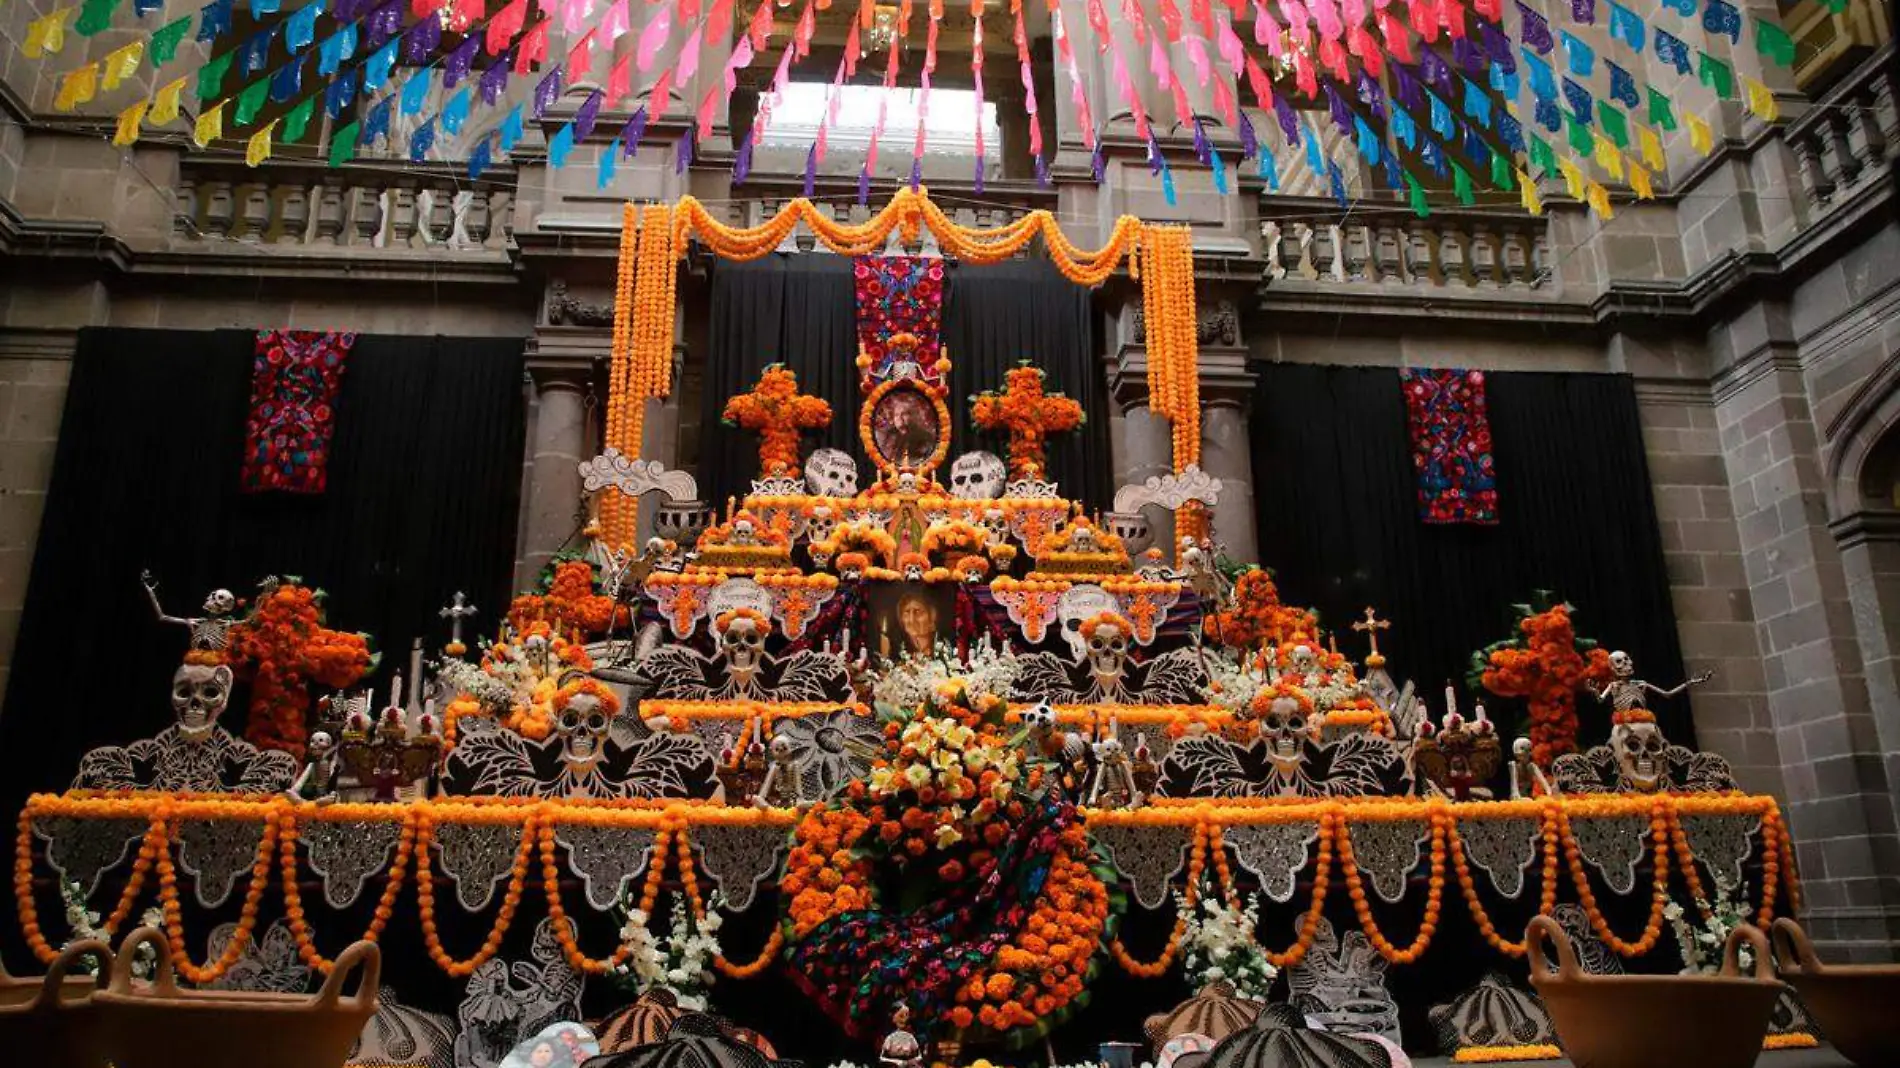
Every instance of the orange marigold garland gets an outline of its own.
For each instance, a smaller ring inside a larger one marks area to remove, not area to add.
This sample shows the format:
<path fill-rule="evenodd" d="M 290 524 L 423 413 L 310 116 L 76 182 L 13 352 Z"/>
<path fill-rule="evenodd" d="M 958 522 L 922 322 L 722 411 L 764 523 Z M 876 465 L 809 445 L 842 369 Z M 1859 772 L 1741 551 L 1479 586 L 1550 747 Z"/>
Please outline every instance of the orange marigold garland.
<path fill-rule="evenodd" d="M 375 666 L 367 635 L 333 630 L 325 626 L 322 592 L 291 581 L 267 587 L 251 614 L 230 629 L 228 658 L 238 672 L 251 678 L 251 695 L 245 737 L 260 748 L 279 749 L 301 756 L 307 735 L 306 717 L 311 706 L 311 686 L 337 691 L 358 682 Z"/>
<path fill-rule="evenodd" d="M 1578 721 L 1576 713 L 1576 693 L 1587 685 L 1600 685 L 1612 677 L 1607 654 L 1592 641 L 1578 638 L 1571 620 L 1571 606 L 1559 603 L 1535 611 L 1532 605 L 1517 605 L 1519 637 L 1498 642 L 1473 654 L 1468 682 L 1474 689 L 1480 686 L 1499 697 L 1523 697 L 1527 702 L 1534 761 L 1546 769 L 1557 756 L 1577 750 Z"/>
<path fill-rule="evenodd" d="M 1319 648 L 1317 617 L 1312 611 L 1283 604 L 1271 575 L 1262 568 L 1245 571 L 1236 582 L 1230 607 L 1207 617 L 1204 627 L 1209 639 L 1236 650 L 1253 650 L 1265 645 L 1281 646 L 1302 643 Z"/>
<path fill-rule="evenodd" d="M 641 456 L 646 400 L 670 394 L 674 343 L 679 230 L 672 209 L 654 204 L 637 210 L 630 204 L 623 208 L 622 235 L 615 298 L 615 319 L 608 405 L 606 445 L 629 457 Z M 623 549 L 633 543 L 638 505 L 618 494 L 609 492 L 602 501 L 603 532 L 610 544 Z"/>

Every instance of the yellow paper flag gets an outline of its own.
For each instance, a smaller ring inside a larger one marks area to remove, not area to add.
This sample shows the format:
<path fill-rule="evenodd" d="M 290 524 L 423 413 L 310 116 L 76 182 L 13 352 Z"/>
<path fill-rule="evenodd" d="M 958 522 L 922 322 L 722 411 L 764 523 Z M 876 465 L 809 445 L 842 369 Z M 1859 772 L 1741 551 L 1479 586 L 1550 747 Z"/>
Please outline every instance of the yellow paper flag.
<path fill-rule="evenodd" d="M 108 55 L 103 62 L 103 88 L 107 90 L 115 89 L 137 71 L 144 54 L 146 42 L 142 39 L 132 42 Z"/>
<path fill-rule="evenodd" d="M 1650 129 L 1639 125 L 1637 131 L 1643 160 L 1651 170 L 1661 171 L 1666 167 L 1666 159 L 1660 138 Z"/>
<path fill-rule="evenodd" d="M 1588 186 L 1586 198 L 1591 208 L 1602 218 L 1606 220 L 1613 218 L 1613 213 L 1610 203 L 1607 190 L 1599 183 L 1591 181 Z"/>
<path fill-rule="evenodd" d="M 154 125 L 161 125 L 171 122 L 178 117 L 182 94 L 186 86 L 187 77 L 182 77 L 158 90 L 153 99 L 148 120 Z"/>
<path fill-rule="evenodd" d="M 118 146 L 128 146 L 136 142 L 139 136 L 140 126 L 149 106 L 149 102 L 141 100 L 120 113 L 118 124 L 112 143 Z"/>
<path fill-rule="evenodd" d="M 247 166 L 255 167 L 272 156 L 272 137 L 277 121 L 273 120 L 255 133 L 247 142 L 246 159 Z"/>
<path fill-rule="evenodd" d="M 1708 124 L 1695 115 L 1685 113 L 1684 118 L 1688 127 L 1692 147 L 1699 153 L 1706 155 L 1713 151 L 1712 132 Z"/>
<path fill-rule="evenodd" d="M 1577 200 L 1583 200 L 1585 195 L 1582 177 L 1576 165 L 1568 157 L 1558 160 L 1559 169 L 1565 181 L 1568 195 Z"/>
<path fill-rule="evenodd" d="M 1520 169 L 1517 173 L 1517 180 L 1520 192 L 1521 203 L 1525 210 L 1532 215 L 1542 215 L 1542 204 L 1535 187 L 1535 183 L 1529 174 Z"/>
<path fill-rule="evenodd" d="M 1778 103 L 1771 90 L 1764 84 L 1744 76 L 1742 80 L 1745 88 L 1746 105 L 1750 112 L 1766 122 L 1773 122 L 1779 117 Z"/>
<path fill-rule="evenodd" d="M 29 24 L 22 45 L 22 52 L 29 58 L 37 59 L 47 54 L 60 52 L 65 40 L 66 19 L 74 9 L 67 7 L 59 9 L 48 15 Z"/>
<path fill-rule="evenodd" d="M 223 134 L 222 102 L 199 114 L 194 126 L 193 139 L 197 147 L 204 147 Z"/>
<path fill-rule="evenodd" d="M 63 77 L 53 106 L 58 111 L 72 111 L 77 107 L 94 99 L 98 88 L 98 65 L 88 64 L 70 71 Z"/>
<path fill-rule="evenodd" d="M 1622 180 L 1623 172 L 1621 156 L 1613 143 L 1600 132 L 1595 133 L 1594 154 L 1595 163 L 1616 180 Z"/>
<path fill-rule="evenodd" d="M 1644 200 L 1654 199 L 1654 191 L 1649 173 L 1632 157 L 1629 161 L 1629 182 L 1630 186 L 1638 198 Z"/>

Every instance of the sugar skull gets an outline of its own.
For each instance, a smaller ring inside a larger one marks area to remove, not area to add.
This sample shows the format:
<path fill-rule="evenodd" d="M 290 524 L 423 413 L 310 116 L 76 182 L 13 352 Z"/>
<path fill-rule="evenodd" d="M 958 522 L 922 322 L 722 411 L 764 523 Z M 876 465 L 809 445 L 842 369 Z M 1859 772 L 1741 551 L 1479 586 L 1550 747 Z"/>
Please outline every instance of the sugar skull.
<path fill-rule="evenodd" d="M 953 497 L 961 499 L 980 499 L 1000 497 L 1005 489 L 1008 468 L 1000 458 L 989 452 L 975 451 L 959 456 L 953 463 L 950 470 L 950 491 Z"/>
<path fill-rule="evenodd" d="M 223 665 L 212 666 L 183 664 L 174 673 L 171 700 L 179 733 L 190 741 L 198 741 L 207 737 L 215 730 L 217 721 L 228 704 L 233 681 L 233 673 L 230 667 Z"/>

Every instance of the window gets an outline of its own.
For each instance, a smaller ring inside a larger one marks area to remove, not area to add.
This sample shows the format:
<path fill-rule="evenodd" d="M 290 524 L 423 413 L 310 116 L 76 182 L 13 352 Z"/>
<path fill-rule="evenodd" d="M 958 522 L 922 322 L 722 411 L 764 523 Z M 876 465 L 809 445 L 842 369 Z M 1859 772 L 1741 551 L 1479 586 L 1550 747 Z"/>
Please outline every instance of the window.
<path fill-rule="evenodd" d="M 845 85 L 840 88 L 836 117 L 827 136 L 829 145 L 838 148 L 865 148 L 877 123 L 881 97 L 889 96 L 881 146 L 908 149 L 915 134 L 923 93 L 917 88 L 886 89 L 873 85 Z M 793 82 L 774 106 L 761 143 L 764 147 L 805 149 L 812 143 L 823 120 L 831 84 L 815 82 Z M 931 91 L 925 125 L 928 153 L 975 155 L 977 127 L 974 90 L 955 88 L 936 88 Z M 987 156 L 999 157 L 1001 149 L 996 104 L 986 101 L 982 110 L 982 133 Z"/>

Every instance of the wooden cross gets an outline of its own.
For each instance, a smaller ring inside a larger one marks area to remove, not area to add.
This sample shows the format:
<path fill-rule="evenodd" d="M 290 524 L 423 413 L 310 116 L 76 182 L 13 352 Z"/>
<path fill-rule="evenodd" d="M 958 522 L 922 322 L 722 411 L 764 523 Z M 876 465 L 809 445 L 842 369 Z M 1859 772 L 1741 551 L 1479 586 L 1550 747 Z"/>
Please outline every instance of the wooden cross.
<path fill-rule="evenodd" d="M 1351 623 L 1352 630 L 1368 634 L 1370 649 L 1368 659 L 1369 663 L 1380 656 L 1377 644 L 1378 631 L 1389 629 L 1391 625 L 1389 621 L 1380 620 L 1376 618 L 1375 610 L 1370 606 L 1365 609 L 1364 621 Z"/>
<path fill-rule="evenodd" d="M 732 397 L 725 406 L 722 422 L 757 432 L 761 435 L 760 448 L 761 478 L 796 478 L 799 474 L 799 436 L 801 432 L 828 426 L 832 418 L 830 406 L 824 400 L 799 393 L 795 373 L 776 363 L 764 369 L 757 385 L 747 393 Z"/>
<path fill-rule="evenodd" d="M 1006 390 L 1000 394 L 987 392 L 972 397 L 972 423 L 987 431 L 1007 430 L 1010 440 L 1008 465 L 1011 479 L 1037 478 L 1045 468 L 1044 453 L 1047 435 L 1072 430 L 1086 422 L 1080 403 L 1061 394 L 1045 394 L 1043 370 L 1026 363 L 1006 373 Z"/>

